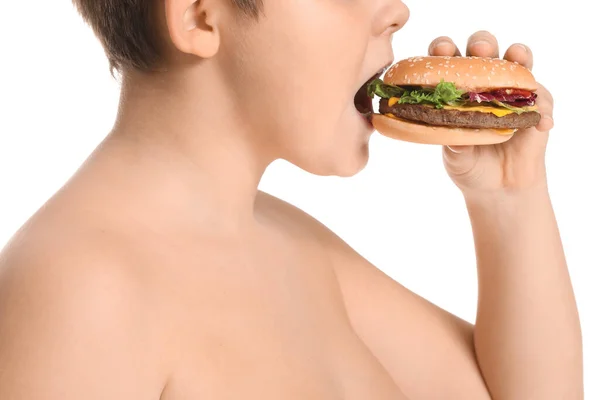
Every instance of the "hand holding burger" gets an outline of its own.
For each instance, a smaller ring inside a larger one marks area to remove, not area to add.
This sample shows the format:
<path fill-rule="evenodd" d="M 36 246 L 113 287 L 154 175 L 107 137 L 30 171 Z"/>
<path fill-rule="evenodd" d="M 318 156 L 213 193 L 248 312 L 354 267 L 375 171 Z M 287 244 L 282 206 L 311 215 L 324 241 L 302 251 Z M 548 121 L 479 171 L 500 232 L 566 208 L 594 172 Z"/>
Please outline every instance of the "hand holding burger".
<path fill-rule="evenodd" d="M 466 55 L 477 59 L 464 58 L 451 39 L 442 36 L 430 44 L 429 55 L 436 57 L 437 66 L 426 56 L 419 61 L 428 75 L 419 77 L 417 85 L 429 82 L 430 88 L 425 96 L 435 102 L 405 100 L 396 102 L 392 97 L 418 97 L 418 87 L 380 100 L 380 110 L 384 115 L 374 115 L 373 124 L 382 134 L 410 141 L 443 145 L 444 161 L 448 174 L 468 198 L 521 193 L 536 187 L 546 191 L 545 152 L 550 130 L 553 126 L 553 98 L 544 86 L 535 81 L 530 71 L 533 65 L 533 55 L 529 48 L 520 44 L 511 45 L 506 52 L 503 60 L 499 60 L 499 50 L 496 38 L 487 31 L 479 31 L 469 38 Z M 410 77 L 414 72 L 401 74 L 391 68 L 385 76 L 392 81 L 415 85 Z M 371 86 L 373 92 L 383 94 L 390 88 L 379 83 Z M 461 71 L 487 71 L 488 75 L 461 74 Z M 436 77 L 444 75 L 443 86 L 434 85 Z M 438 76 L 436 67 L 455 72 L 441 72 Z M 411 61 L 406 68 L 414 68 L 419 64 Z M 470 106 L 481 109 L 464 110 Z M 445 67 L 438 64 L 455 66 Z"/>

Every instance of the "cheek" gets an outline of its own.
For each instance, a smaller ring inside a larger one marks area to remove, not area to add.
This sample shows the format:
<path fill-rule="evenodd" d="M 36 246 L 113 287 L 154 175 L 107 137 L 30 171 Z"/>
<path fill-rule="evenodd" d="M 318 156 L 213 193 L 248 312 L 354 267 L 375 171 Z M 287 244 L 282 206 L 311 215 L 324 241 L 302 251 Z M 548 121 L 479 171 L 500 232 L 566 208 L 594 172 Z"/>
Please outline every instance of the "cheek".
<path fill-rule="evenodd" d="M 286 153 L 286 159 L 313 159 L 316 154 L 322 160 L 332 156 L 335 152 L 349 154 L 363 147 L 364 138 L 359 138 L 359 131 L 365 131 L 354 108 L 353 99 L 364 73 L 362 69 L 369 37 L 367 23 L 358 21 L 356 14 L 338 10 L 349 6 L 332 6 L 330 2 L 307 0 L 301 5 L 288 6 L 280 2 L 271 2 L 265 14 L 269 16 L 244 33 L 243 45 L 238 46 L 232 57 L 236 58 L 237 70 L 231 74 L 236 90 L 237 107 L 251 126 L 268 140 Z"/>

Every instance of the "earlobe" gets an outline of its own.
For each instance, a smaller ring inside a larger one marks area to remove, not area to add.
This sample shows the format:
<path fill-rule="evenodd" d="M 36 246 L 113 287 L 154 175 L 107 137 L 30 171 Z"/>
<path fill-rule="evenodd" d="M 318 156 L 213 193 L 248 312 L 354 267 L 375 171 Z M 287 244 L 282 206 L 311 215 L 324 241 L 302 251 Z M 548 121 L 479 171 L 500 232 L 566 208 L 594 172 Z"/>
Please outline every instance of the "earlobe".
<path fill-rule="evenodd" d="M 218 27 L 219 5 L 219 1 L 211 0 L 165 0 L 165 6 L 166 20 L 170 37 L 175 47 L 182 52 L 202 58 L 209 58 L 214 56 L 217 52 L 220 44 L 220 40 Z"/>

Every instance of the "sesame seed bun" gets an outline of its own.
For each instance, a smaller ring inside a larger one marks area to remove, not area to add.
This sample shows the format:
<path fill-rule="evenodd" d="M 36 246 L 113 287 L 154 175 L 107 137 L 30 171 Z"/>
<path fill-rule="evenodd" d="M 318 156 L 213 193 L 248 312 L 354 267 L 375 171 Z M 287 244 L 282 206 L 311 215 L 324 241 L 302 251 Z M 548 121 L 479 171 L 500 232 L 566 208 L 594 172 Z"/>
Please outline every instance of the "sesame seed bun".
<path fill-rule="evenodd" d="M 475 145 L 496 144 L 508 141 L 514 135 L 515 129 L 506 130 L 492 129 L 480 129 L 458 128 L 431 126 L 416 123 L 401 119 L 396 117 L 392 117 L 379 114 L 372 115 L 372 124 L 379 133 L 387 137 L 409 142 L 425 144 L 450 145 Z"/>
<path fill-rule="evenodd" d="M 453 82 L 458 89 L 469 91 L 485 92 L 493 89 L 506 88 L 516 88 L 531 91 L 537 90 L 537 83 L 531 72 L 526 68 L 516 63 L 501 59 L 473 57 L 455 57 L 429 56 L 427 57 L 416 57 L 403 60 L 391 67 L 386 73 L 383 80 L 387 84 L 402 86 L 412 85 L 434 87 L 441 81 Z"/>

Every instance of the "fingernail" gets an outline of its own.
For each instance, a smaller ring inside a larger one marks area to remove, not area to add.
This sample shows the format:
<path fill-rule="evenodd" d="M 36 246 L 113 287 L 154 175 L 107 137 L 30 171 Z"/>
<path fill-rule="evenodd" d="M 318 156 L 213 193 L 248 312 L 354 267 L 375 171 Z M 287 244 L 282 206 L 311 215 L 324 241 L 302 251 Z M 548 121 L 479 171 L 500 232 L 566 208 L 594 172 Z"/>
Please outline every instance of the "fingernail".
<path fill-rule="evenodd" d="M 437 48 L 443 46 L 451 45 L 452 43 L 446 40 L 442 40 L 434 44 L 433 48 Z"/>
<path fill-rule="evenodd" d="M 460 154 L 463 152 L 461 151 L 456 149 L 451 146 L 447 145 L 449 146 L 446 146 L 450 151 L 456 154 Z"/>
<path fill-rule="evenodd" d="M 526 52 L 528 52 L 528 48 L 525 45 L 521 44 L 517 44 L 516 46 L 520 48 Z"/>
<path fill-rule="evenodd" d="M 483 45 L 491 45 L 491 43 L 489 41 L 485 40 L 479 40 L 477 41 L 473 43 L 472 42 L 472 46 Z"/>

